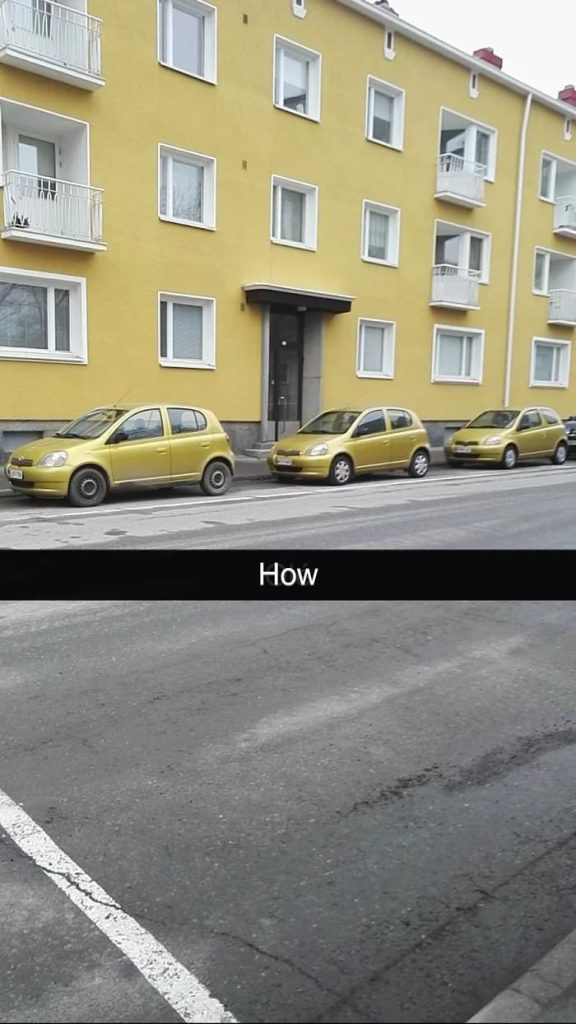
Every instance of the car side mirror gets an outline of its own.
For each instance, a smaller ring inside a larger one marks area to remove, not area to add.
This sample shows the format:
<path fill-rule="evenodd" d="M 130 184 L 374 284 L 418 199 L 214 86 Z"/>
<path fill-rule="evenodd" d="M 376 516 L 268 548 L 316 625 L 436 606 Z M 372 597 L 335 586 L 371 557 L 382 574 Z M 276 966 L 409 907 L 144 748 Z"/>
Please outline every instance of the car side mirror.
<path fill-rule="evenodd" d="M 127 440 L 128 436 L 126 432 L 121 429 L 115 432 L 109 439 L 107 443 L 110 444 L 115 444 Z"/>
<path fill-rule="evenodd" d="M 353 439 L 355 437 L 365 436 L 369 432 L 369 428 L 365 425 L 359 425 L 354 431 L 352 435 Z"/>
<path fill-rule="evenodd" d="M 517 430 L 519 431 L 523 431 L 529 429 L 530 425 L 530 423 L 525 421 L 521 421 L 518 425 Z"/>

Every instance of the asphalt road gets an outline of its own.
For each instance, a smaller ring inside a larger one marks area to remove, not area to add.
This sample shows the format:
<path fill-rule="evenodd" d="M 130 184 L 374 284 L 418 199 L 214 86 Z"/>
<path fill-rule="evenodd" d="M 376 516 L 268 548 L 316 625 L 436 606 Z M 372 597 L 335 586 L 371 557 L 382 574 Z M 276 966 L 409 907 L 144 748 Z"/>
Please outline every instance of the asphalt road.
<path fill-rule="evenodd" d="M 19 604 L 3 601 L 0 605 L 0 786 L 131 918 L 143 926 L 241 1022 L 463 1022 L 576 926 L 576 716 L 573 603 L 257 603 L 103 603 Z M 0 829 L 0 1020 L 11 1022 L 171 1022 L 180 1018 L 131 963 Z"/>
<path fill-rule="evenodd" d="M 435 469 L 425 480 L 412 480 L 400 475 L 360 480 L 343 488 L 304 483 L 242 482 L 221 498 L 202 498 L 197 489 L 117 495 L 97 509 L 74 509 L 60 502 L 33 501 L 23 496 L 0 498 L 0 545 L 4 548 L 60 549 L 105 547 L 112 548 L 287 548 L 291 549 L 370 548 L 471 548 L 480 549 L 575 548 L 576 544 L 575 490 L 576 464 L 573 460 L 561 468 L 545 464 L 521 465 L 511 472 L 489 469 Z"/>

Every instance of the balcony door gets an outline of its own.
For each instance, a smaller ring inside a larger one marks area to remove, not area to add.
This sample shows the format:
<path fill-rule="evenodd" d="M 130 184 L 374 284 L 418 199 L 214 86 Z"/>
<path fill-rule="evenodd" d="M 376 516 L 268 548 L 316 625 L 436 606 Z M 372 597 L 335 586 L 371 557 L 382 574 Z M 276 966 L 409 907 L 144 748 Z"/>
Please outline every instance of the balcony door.
<path fill-rule="evenodd" d="M 16 188 L 16 207 L 12 225 L 51 234 L 59 234 L 59 223 L 60 215 L 57 192 L 56 169 L 57 147 L 55 142 L 19 134 L 18 139 L 18 178 Z"/>

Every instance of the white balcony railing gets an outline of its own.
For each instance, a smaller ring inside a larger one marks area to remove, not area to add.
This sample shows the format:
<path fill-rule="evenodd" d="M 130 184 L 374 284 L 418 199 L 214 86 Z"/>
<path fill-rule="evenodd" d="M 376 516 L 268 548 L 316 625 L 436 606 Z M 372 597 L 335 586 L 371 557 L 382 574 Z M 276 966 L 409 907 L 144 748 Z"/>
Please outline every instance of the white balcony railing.
<path fill-rule="evenodd" d="M 443 264 L 434 266 L 432 280 L 432 304 L 439 304 L 447 306 L 466 307 L 478 307 L 478 284 L 480 275 L 478 271 L 470 270 L 466 268 Z"/>
<path fill-rule="evenodd" d="M 481 205 L 484 201 L 484 177 L 486 170 L 484 165 L 465 160 L 460 156 L 453 154 L 441 154 L 438 162 L 437 185 L 437 196 L 442 196 L 465 205 Z"/>
<path fill-rule="evenodd" d="M 4 174 L 4 232 L 10 229 L 60 240 L 67 240 L 98 245 L 102 243 L 102 198 L 103 190 L 86 185 L 10 170 Z"/>
<path fill-rule="evenodd" d="M 101 20 L 51 0 L 42 2 L 35 6 L 22 0 L 0 0 L 0 50 L 10 49 L 94 76 L 101 76 Z"/>
<path fill-rule="evenodd" d="M 556 199 L 555 204 L 554 230 L 558 232 L 566 231 L 570 234 L 576 234 L 576 196 L 564 196 Z"/>
<path fill-rule="evenodd" d="M 548 322 L 552 323 L 557 322 L 567 324 L 576 324 L 576 291 L 565 289 L 554 289 L 550 291 L 549 299 Z"/>

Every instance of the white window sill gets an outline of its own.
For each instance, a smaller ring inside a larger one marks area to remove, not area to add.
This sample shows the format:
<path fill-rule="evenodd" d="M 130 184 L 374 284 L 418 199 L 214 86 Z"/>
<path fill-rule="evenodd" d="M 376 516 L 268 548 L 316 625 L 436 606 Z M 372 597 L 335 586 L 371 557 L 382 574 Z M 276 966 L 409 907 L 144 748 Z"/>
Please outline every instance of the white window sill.
<path fill-rule="evenodd" d="M 168 368 L 181 368 L 207 370 L 215 370 L 216 368 L 215 364 L 194 360 L 189 360 L 171 359 L 160 357 L 159 362 L 161 366 Z"/>
<path fill-rule="evenodd" d="M 555 206 L 556 204 L 556 200 L 545 196 L 539 195 L 538 197 L 541 201 L 546 203 L 549 205 Z"/>
<path fill-rule="evenodd" d="M 357 378 L 370 379 L 394 379 L 394 375 L 381 372 L 358 371 L 356 373 Z"/>
<path fill-rule="evenodd" d="M 275 244 L 307 251 L 317 251 L 317 245 L 308 245 L 308 244 L 274 238 L 270 240 Z"/>
<path fill-rule="evenodd" d="M 539 297 L 544 297 L 549 298 L 549 292 L 539 291 L 532 289 L 532 294 Z"/>
<path fill-rule="evenodd" d="M 479 385 L 483 382 L 479 379 L 456 377 L 433 376 L 432 383 L 448 383 L 472 385 Z"/>
<path fill-rule="evenodd" d="M 547 388 L 566 389 L 568 386 L 568 382 L 537 381 L 531 381 L 529 386 L 532 388 Z"/>
<path fill-rule="evenodd" d="M 64 352 L 55 352 L 43 350 L 37 350 L 33 349 L 0 347 L 0 359 L 11 359 L 25 361 L 36 361 L 72 364 L 87 364 L 88 360 L 86 356 L 82 356 Z"/>
<path fill-rule="evenodd" d="M 404 146 L 393 143 L 388 143 L 382 140 L 377 139 L 370 136 L 366 134 L 366 139 L 370 142 L 388 149 L 391 149 L 395 151 L 403 152 Z"/>
<path fill-rule="evenodd" d="M 320 123 L 320 115 L 304 113 L 293 109 L 275 101 L 273 106 L 277 109 L 296 116 L 303 119 L 317 123 Z"/>
<path fill-rule="evenodd" d="M 168 223 L 172 223 L 188 227 L 198 228 L 209 231 L 215 231 L 217 225 L 200 222 L 195 222 L 160 214 L 158 216 L 160 220 Z"/>
<path fill-rule="evenodd" d="M 217 81 L 216 76 L 212 77 L 196 74 L 168 63 L 162 60 L 158 60 L 160 65 L 168 69 L 184 75 L 190 78 L 207 83 L 208 84 L 216 85 Z"/>
<path fill-rule="evenodd" d="M 370 263 L 382 266 L 385 266 L 397 268 L 399 264 L 398 260 L 381 260 L 376 258 L 363 255 L 361 260 L 364 262 Z"/>

